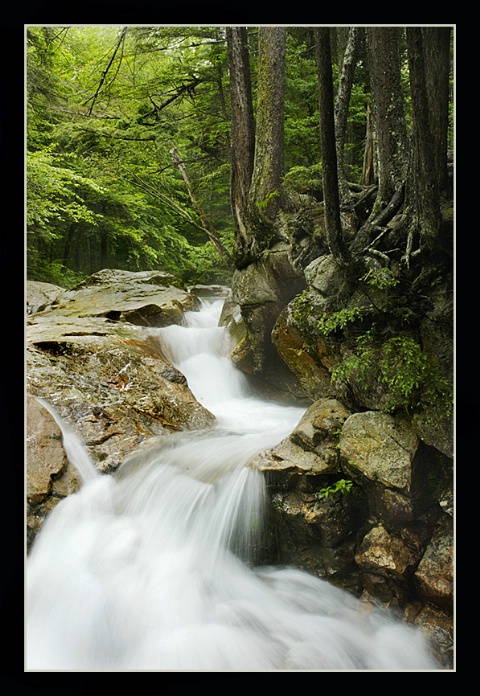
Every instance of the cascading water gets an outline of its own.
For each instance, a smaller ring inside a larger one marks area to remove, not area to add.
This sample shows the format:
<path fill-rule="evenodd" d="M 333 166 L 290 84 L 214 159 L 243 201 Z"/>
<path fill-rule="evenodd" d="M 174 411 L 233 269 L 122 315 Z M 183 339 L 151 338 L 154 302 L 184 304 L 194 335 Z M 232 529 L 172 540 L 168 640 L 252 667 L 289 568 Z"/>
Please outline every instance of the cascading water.
<path fill-rule="evenodd" d="M 244 378 L 227 359 L 228 335 L 217 324 L 223 301 L 205 303 L 201 312 L 188 314 L 188 325 L 154 330 L 165 354 L 184 373 L 197 399 L 217 416 L 218 427 L 205 433 L 182 433 L 172 436 L 167 447 L 131 456 L 113 476 L 99 475 L 77 437 L 65 427 L 51 407 L 46 404 L 61 426 L 68 456 L 82 477 L 82 489 L 56 505 L 35 541 L 27 565 L 26 670 L 113 671 L 284 671 L 297 670 L 346 671 L 366 670 L 409 671 L 438 669 L 422 634 L 385 611 L 369 610 L 355 597 L 295 568 L 254 568 L 247 561 L 261 527 L 264 492 L 262 475 L 244 465 L 254 454 L 276 444 L 294 428 L 304 410 L 265 402 L 250 396 Z"/>

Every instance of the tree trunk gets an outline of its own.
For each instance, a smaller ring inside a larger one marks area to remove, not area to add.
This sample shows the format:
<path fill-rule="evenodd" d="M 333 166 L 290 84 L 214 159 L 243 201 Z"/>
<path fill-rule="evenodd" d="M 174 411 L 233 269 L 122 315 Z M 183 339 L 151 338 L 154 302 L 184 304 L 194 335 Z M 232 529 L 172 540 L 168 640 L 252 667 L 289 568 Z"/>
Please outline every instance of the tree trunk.
<path fill-rule="evenodd" d="M 340 204 L 338 184 L 336 147 L 335 142 L 335 129 L 332 70 L 329 27 L 315 28 L 316 42 L 316 52 L 318 67 L 319 99 L 320 115 L 320 135 L 322 158 L 322 173 L 324 197 L 326 233 L 329 249 L 335 260 L 341 265 L 345 265 L 348 257 L 343 238 L 340 215 Z"/>
<path fill-rule="evenodd" d="M 73 237 L 77 227 L 75 223 L 69 225 L 65 239 L 64 247 L 63 252 L 63 265 L 66 269 L 70 266 L 70 260 L 72 243 Z"/>
<path fill-rule="evenodd" d="M 251 219 L 250 223 L 254 229 L 253 240 L 254 250 L 256 254 L 270 247 L 276 238 L 275 217 L 282 204 L 281 186 L 284 173 L 284 107 L 286 32 L 284 27 L 262 27 L 259 31 L 259 66 L 258 70 L 257 111 L 254 160 L 251 184 L 249 194 L 249 212 Z"/>
<path fill-rule="evenodd" d="M 100 268 L 108 268 L 108 236 L 106 230 L 100 230 Z"/>
<path fill-rule="evenodd" d="M 172 148 L 170 151 L 172 158 L 177 165 L 181 174 L 188 192 L 193 208 L 200 219 L 204 229 L 215 248 L 224 262 L 227 268 L 232 269 L 233 266 L 231 257 L 228 251 L 222 243 L 215 229 L 203 212 L 196 198 L 184 163 L 181 159 L 176 149 Z"/>
<path fill-rule="evenodd" d="M 231 205 L 236 228 L 237 263 L 243 266 L 243 259 L 247 254 L 252 242 L 252 231 L 249 227 L 246 217 L 248 195 L 253 171 L 255 144 L 255 131 L 247 38 L 247 31 L 245 27 L 227 27 L 226 33 L 227 38 L 230 80 L 230 91 L 232 115 L 231 138 L 232 145 L 231 158 Z"/>
<path fill-rule="evenodd" d="M 427 84 L 428 111 L 435 164 L 435 174 L 440 193 L 446 192 L 448 185 L 447 151 L 448 147 L 448 115 L 449 93 L 450 59 L 450 41 L 451 29 L 447 27 L 423 27 L 422 36 Z"/>
<path fill-rule="evenodd" d="M 362 176 L 362 184 L 369 186 L 373 184 L 375 179 L 374 170 L 374 141 L 373 134 L 372 113 L 370 103 L 367 107 L 366 128 L 365 145 Z"/>
<path fill-rule="evenodd" d="M 368 27 L 366 31 L 373 103 L 373 113 L 378 152 L 378 184 L 379 188 L 376 201 L 371 214 L 371 220 L 389 203 L 396 191 L 404 185 L 406 179 L 408 163 L 408 145 L 401 80 L 398 27 Z"/>
<path fill-rule="evenodd" d="M 436 172 L 437 159 L 435 153 L 430 120 L 429 104 L 422 28 L 407 27 L 406 33 L 412 102 L 412 173 L 407 192 L 407 215 L 410 239 L 415 231 L 420 234 L 421 242 L 430 248 L 435 247 L 439 238 L 441 222 L 439 187 Z"/>
<path fill-rule="evenodd" d="M 351 211 L 353 207 L 352 196 L 349 188 L 344 165 L 344 152 L 347 124 L 348 110 L 353 83 L 360 42 L 360 27 L 352 27 L 349 32 L 347 45 L 345 50 L 342 67 L 342 71 L 335 104 L 335 129 L 338 175 L 338 179 L 341 204 L 343 209 Z"/>

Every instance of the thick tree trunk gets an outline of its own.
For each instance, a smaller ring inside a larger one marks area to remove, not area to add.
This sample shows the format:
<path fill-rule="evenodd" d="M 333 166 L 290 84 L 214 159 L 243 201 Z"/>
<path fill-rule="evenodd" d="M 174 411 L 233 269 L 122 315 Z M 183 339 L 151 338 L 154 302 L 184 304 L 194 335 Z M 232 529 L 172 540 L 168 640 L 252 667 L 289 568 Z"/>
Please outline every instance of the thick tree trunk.
<path fill-rule="evenodd" d="M 405 184 L 408 164 L 408 145 L 401 80 L 398 27 L 368 27 L 366 32 L 373 102 L 373 113 L 378 152 L 378 195 L 371 215 L 371 219 L 377 216 L 383 207 L 387 205 L 396 191 Z"/>
<path fill-rule="evenodd" d="M 237 255 L 240 265 L 252 242 L 252 232 L 246 220 L 247 203 L 253 171 L 255 144 L 255 132 L 247 38 L 247 31 L 245 27 L 228 27 L 226 32 L 227 38 L 230 79 L 230 91 L 232 115 L 232 128 L 231 140 L 232 144 L 231 159 L 231 205 L 236 228 Z"/>
<path fill-rule="evenodd" d="M 435 247 L 439 239 L 441 223 L 439 186 L 438 182 L 434 144 L 430 122 L 429 104 L 422 29 L 408 26 L 406 32 L 412 103 L 412 172 L 407 191 L 407 216 L 410 238 L 414 232 L 418 232 L 422 243 L 430 248 Z"/>
<path fill-rule="evenodd" d="M 431 135 L 434 153 L 435 167 L 435 174 L 440 193 L 446 191 L 448 186 L 448 174 L 447 163 L 449 87 L 450 65 L 450 41 L 451 29 L 447 27 L 422 27 L 422 37 L 427 82 L 427 89 L 428 109 Z"/>
<path fill-rule="evenodd" d="M 338 178 L 340 197 L 342 209 L 351 211 L 353 207 L 352 196 L 349 188 L 344 165 L 344 152 L 347 124 L 348 111 L 351 93 L 360 44 L 360 33 L 361 29 L 358 27 L 352 27 L 349 32 L 348 40 L 343 59 L 342 70 L 335 103 L 335 129 L 337 158 Z"/>
<path fill-rule="evenodd" d="M 284 105 L 286 32 L 284 27 L 262 27 L 259 31 L 259 57 L 256 125 L 254 163 L 249 196 L 249 205 L 250 223 L 254 229 L 253 240 L 254 249 L 256 254 L 270 247 L 276 239 L 275 221 L 276 215 L 282 204 L 281 186 L 284 173 Z"/>
<path fill-rule="evenodd" d="M 347 262 L 347 253 L 344 243 L 340 215 L 340 202 L 338 185 L 334 111 L 333 84 L 329 27 L 315 28 L 319 84 L 320 130 L 320 135 L 322 158 L 322 172 L 325 212 L 325 221 L 328 247 L 336 262 L 343 265 Z"/>

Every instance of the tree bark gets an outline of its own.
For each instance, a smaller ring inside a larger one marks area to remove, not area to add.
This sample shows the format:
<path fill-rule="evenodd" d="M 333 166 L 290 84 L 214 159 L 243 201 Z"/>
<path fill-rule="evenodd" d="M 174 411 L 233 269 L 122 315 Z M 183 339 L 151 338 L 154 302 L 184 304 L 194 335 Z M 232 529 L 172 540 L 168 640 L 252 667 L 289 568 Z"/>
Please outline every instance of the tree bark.
<path fill-rule="evenodd" d="M 252 242 L 252 231 L 249 227 L 246 216 L 248 197 L 253 172 L 255 145 L 255 130 L 246 27 L 227 27 L 226 33 L 227 37 L 229 67 L 230 77 L 230 91 L 232 115 L 231 140 L 232 145 L 231 154 L 231 205 L 236 228 L 236 235 L 237 257 L 241 260 L 247 254 Z"/>
<path fill-rule="evenodd" d="M 373 103 L 373 113 L 378 152 L 378 195 L 371 215 L 371 219 L 377 216 L 383 207 L 388 204 L 397 190 L 404 185 L 407 174 L 408 160 L 408 145 L 401 80 L 398 27 L 368 27 L 366 31 Z"/>
<path fill-rule="evenodd" d="M 352 198 L 347 179 L 344 166 L 344 152 L 347 124 L 348 111 L 356 64 L 358 56 L 360 41 L 360 27 L 351 27 L 349 32 L 347 44 L 344 55 L 340 80 L 335 103 L 335 130 L 338 174 L 338 178 L 340 197 L 342 208 L 346 210 L 351 211 L 353 207 Z"/>
<path fill-rule="evenodd" d="M 370 104 L 367 105 L 366 124 L 365 146 L 362 175 L 362 184 L 369 186 L 373 184 L 375 179 L 374 168 L 374 140 L 373 135 L 372 112 Z"/>
<path fill-rule="evenodd" d="M 251 184 L 249 194 L 249 213 L 251 217 L 251 224 L 255 231 L 252 240 L 256 254 L 270 247 L 276 237 L 275 226 L 275 217 L 282 204 L 281 186 L 284 173 L 284 107 L 286 32 L 284 27 L 261 27 L 259 31 L 259 58 L 257 100 L 258 105 L 256 123 L 254 160 Z"/>
<path fill-rule="evenodd" d="M 446 192 L 448 185 L 447 151 L 448 147 L 448 119 L 450 60 L 450 45 L 451 27 L 422 27 L 422 36 L 427 84 L 428 111 L 435 163 L 435 174 L 440 193 Z"/>
<path fill-rule="evenodd" d="M 336 262 L 343 266 L 347 263 L 348 257 L 343 238 L 340 215 L 340 203 L 337 170 L 337 160 L 335 140 L 335 130 L 333 84 L 330 41 L 330 32 L 328 27 L 315 28 L 316 42 L 316 51 L 318 71 L 320 121 L 320 135 L 322 158 L 322 173 L 324 197 L 326 231 L 328 247 Z"/>
<path fill-rule="evenodd" d="M 407 190 L 407 216 L 410 236 L 415 232 L 419 232 L 422 243 L 430 248 L 434 248 L 439 240 L 441 221 L 439 187 L 436 171 L 437 160 L 435 154 L 430 119 L 428 93 L 422 28 L 407 27 L 406 33 L 412 104 L 412 175 Z"/>
<path fill-rule="evenodd" d="M 202 223 L 203 227 L 212 243 L 228 268 L 232 270 L 233 266 L 231 256 L 222 243 L 215 229 L 203 212 L 194 193 L 185 165 L 174 147 L 170 151 L 172 158 L 177 165 L 181 174 L 188 192 L 192 206 Z"/>

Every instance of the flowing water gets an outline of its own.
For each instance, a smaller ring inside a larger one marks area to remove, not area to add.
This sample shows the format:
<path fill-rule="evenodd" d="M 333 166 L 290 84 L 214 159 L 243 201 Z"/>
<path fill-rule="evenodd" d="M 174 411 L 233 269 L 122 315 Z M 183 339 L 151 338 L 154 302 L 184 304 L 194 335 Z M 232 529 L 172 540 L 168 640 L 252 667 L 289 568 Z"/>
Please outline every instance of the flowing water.
<path fill-rule="evenodd" d="M 45 404 L 62 428 L 65 447 L 81 478 L 82 488 L 55 506 L 36 539 L 27 563 L 26 606 L 26 670 L 56 671 L 280 671 L 300 670 L 331 671 L 381 670 L 394 671 L 433 670 L 439 668 L 431 658 L 423 634 L 383 611 L 373 611 L 353 596 L 293 567 L 254 567 L 249 554 L 261 535 L 265 493 L 262 475 L 244 465 L 254 454 L 275 445 L 293 430 L 304 409 L 265 402 L 250 395 L 244 376 L 228 361 L 228 335 L 218 324 L 222 300 L 204 304 L 202 311 L 187 314 L 187 325 L 153 330 L 170 360 L 182 371 L 197 399 L 217 416 L 218 424 L 211 432 L 173 434 L 166 446 L 130 457 L 114 475 L 100 475 L 77 437 L 62 423 L 51 406 Z"/>

